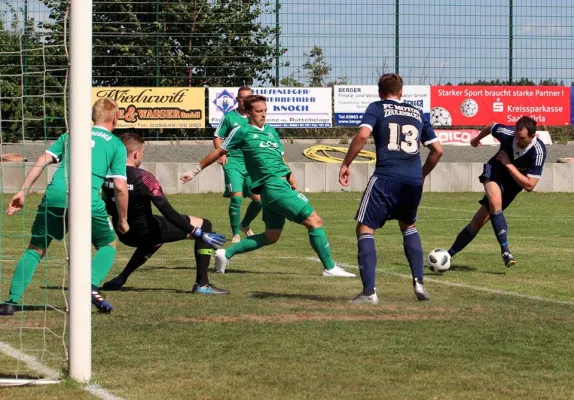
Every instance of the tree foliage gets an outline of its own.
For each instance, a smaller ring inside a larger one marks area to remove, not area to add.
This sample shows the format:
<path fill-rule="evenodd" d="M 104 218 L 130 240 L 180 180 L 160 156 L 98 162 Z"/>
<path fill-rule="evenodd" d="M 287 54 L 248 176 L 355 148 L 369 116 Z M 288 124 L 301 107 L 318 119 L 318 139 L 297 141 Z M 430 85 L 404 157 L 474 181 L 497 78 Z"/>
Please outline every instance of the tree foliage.
<path fill-rule="evenodd" d="M 58 49 L 45 45 L 42 32 L 36 28 L 36 22 L 32 19 L 24 20 L 22 11 L 5 2 L 2 7 L 6 9 L 0 19 L 0 97 L 2 138 L 2 142 L 14 142 L 24 138 L 37 140 L 58 136 L 65 130 L 64 112 L 65 92 L 64 84 L 65 80 L 66 61 L 62 48 Z M 7 27 L 3 21 L 11 21 Z"/>
<path fill-rule="evenodd" d="M 262 24 L 260 18 L 263 13 L 273 12 L 271 6 L 258 0 L 197 0 L 193 1 L 175 0 L 150 0 L 144 1 L 103 0 L 94 2 L 93 43 L 93 68 L 94 84 L 100 86 L 221 86 L 250 85 L 256 81 L 273 85 L 276 50 L 274 41 L 276 34 L 275 28 Z M 68 4 L 57 0 L 44 0 L 52 10 L 51 19 L 61 21 Z M 61 40 L 62 22 L 57 22 L 46 26 L 51 32 L 48 37 L 51 42 Z"/>
<path fill-rule="evenodd" d="M 325 58 L 323 49 L 320 47 L 315 45 L 308 53 L 303 53 L 306 58 L 307 58 L 301 68 L 281 80 L 281 85 L 288 87 L 300 87 L 304 86 L 315 87 L 331 87 L 335 85 L 344 85 L 349 84 L 349 79 L 346 77 L 340 77 L 332 81 L 328 81 L 332 70 L 332 68 L 327 62 Z M 303 73 L 306 77 L 306 81 L 302 82 L 296 78 Z"/>

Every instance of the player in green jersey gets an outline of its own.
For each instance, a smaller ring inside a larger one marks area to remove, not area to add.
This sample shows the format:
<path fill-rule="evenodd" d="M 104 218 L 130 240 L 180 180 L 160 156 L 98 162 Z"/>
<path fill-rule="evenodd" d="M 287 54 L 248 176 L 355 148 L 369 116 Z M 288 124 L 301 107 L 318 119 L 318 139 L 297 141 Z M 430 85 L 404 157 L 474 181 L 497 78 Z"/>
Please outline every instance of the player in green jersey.
<path fill-rule="evenodd" d="M 282 232 L 286 219 L 303 225 L 308 229 L 309 239 L 312 247 L 319 257 L 324 267 L 323 276 L 356 277 L 336 265 L 331 258 L 329 243 L 323 227 L 323 220 L 311 206 L 307 198 L 296 190 L 297 186 L 294 178 L 285 162 L 283 146 L 277 133 L 273 127 L 265 124 L 267 108 L 265 97 L 257 95 L 246 98 L 244 104 L 249 120 L 249 125 L 233 129 L 220 147 L 205 157 L 195 169 L 184 173 L 181 179 L 184 183 L 190 181 L 205 168 L 229 151 L 239 149 L 244 153 L 246 168 L 252 180 L 251 191 L 261 195 L 263 210 L 263 219 L 266 229 L 264 233 L 250 236 L 226 249 L 216 250 L 215 268 L 217 272 L 224 272 L 230 258 L 237 254 L 245 253 L 277 242 Z"/>
<path fill-rule="evenodd" d="M 230 197 L 229 214 L 231 228 L 233 236 L 231 242 L 236 243 L 240 241 L 240 231 L 249 236 L 254 234 L 250 228 L 250 224 L 257 216 L 261 210 L 261 200 L 260 195 L 250 192 L 251 180 L 246 168 L 243 153 L 240 149 L 236 149 L 223 154 L 217 161 L 224 168 L 225 186 L 225 190 L 224 197 Z M 248 118 L 245 112 L 244 103 L 244 99 L 252 95 L 252 90 L 248 87 L 242 87 L 238 89 L 237 98 L 237 109 L 226 113 L 215 133 L 213 142 L 216 149 L 220 147 L 223 140 L 227 138 L 233 129 L 239 126 L 243 126 L 248 125 Z M 243 219 L 240 223 L 241 204 L 244 197 L 251 197 L 252 201 L 248 207 Z"/>
<path fill-rule="evenodd" d="M 115 234 L 107 215 L 105 204 L 101 198 L 99 192 L 106 177 L 113 179 L 115 186 L 115 197 L 119 215 L 118 228 L 121 232 L 128 232 L 127 214 L 128 194 L 126 176 L 126 149 L 122 142 L 112 133 L 117 123 L 118 105 L 113 99 L 103 98 L 95 102 L 92 109 L 92 119 L 94 123 L 92 131 L 92 243 L 97 250 L 92 261 L 92 302 L 101 312 L 110 313 L 114 308 L 98 293 L 98 288 L 112 267 L 116 252 Z M 31 232 L 31 238 L 28 248 L 18 262 L 15 269 L 7 302 L 0 305 L 0 315 L 13 315 L 15 310 L 39 263 L 44 256 L 52 240 L 62 240 L 67 230 L 68 207 L 69 145 L 69 136 L 66 132 L 38 158 L 26 177 L 20 189 L 11 199 L 6 214 L 11 215 L 23 208 L 28 191 L 40 176 L 47 165 L 60 162 L 60 165 L 49 184 L 38 208 Z"/>

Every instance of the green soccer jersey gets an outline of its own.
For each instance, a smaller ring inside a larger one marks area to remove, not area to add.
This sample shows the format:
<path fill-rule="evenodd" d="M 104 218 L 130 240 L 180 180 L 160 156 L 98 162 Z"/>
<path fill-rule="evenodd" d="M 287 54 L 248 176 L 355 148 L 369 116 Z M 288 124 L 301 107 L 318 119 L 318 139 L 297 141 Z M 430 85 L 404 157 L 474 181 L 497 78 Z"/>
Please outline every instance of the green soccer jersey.
<path fill-rule="evenodd" d="M 99 193 L 105 178 L 113 178 L 117 177 L 126 179 L 126 164 L 127 158 L 126 149 L 120 139 L 104 128 L 95 125 L 92 130 L 92 205 L 98 204 L 101 200 Z M 69 136 L 66 132 L 57 139 L 46 151 L 46 152 L 54 157 L 60 164 L 46 190 L 44 200 L 48 206 L 66 208 L 70 205 L 67 198 L 69 177 L 69 158 L 68 154 L 69 146 Z"/>
<path fill-rule="evenodd" d="M 221 146 L 225 151 L 241 150 L 245 157 L 245 166 L 253 182 L 251 188 L 254 193 L 260 193 L 260 187 L 264 184 L 267 179 L 275 177 L 281 178 L 289 175 L 291 171 L 284 162 L 283 158 L 284 150 L 279 137 L 275 129 L 268 125 L 264 125 L 263 129 L 252 125 L 248 125 L 243 127 L 238 127 L 231 131 Z"/>
<path fill-rule="evenodd" d="M 234 110 L 225 114 L 225 115 L 220 124 L 215 132 L 214 136 L 222 139 L 223 140 L 228 137 L 232 130 L 239 126 L 239 127 L 248 125 L 248 118 L 240 114 L 235 110 Z M 244 156 L 242 151 L 238 149 L 227 152 L 227 157 L 230 164 L 238 163 L 239 164 L 244 164 Z"/>

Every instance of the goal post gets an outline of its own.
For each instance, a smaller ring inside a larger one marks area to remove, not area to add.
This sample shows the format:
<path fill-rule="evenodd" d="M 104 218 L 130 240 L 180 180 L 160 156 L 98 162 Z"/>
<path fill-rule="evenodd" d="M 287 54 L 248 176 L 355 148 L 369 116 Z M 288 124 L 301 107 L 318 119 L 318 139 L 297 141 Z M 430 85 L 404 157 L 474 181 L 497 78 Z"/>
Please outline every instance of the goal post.
<path fill-rule="evenodd" d="M 71 0 L 70 5 L 70 153 L 70 196 L 69 235 L 70 251 L 69 274 L 69 311 L 70 321 L 69 344 L 69 374 L 72 379 L 84 383 L 91 379 L 91 169 L 92 162 L 91 145 L 92 39 L 92 0 Z"/>

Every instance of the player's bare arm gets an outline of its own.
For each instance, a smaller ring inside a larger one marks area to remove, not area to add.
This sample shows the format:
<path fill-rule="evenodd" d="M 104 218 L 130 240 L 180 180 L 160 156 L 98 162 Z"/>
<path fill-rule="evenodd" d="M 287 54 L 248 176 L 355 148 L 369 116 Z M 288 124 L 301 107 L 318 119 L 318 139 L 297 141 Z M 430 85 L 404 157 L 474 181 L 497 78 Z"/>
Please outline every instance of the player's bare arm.
<path fill-rule="evenodd" d="M 444 152 L 442 145 L 438 140 L 433 142 L 428 145 L 429 153 L 424 164 L 422 168 L 422 173 L 424 179 L 430 173 L 436 166 L 440 160 Z"/>
<path fill-rule="evenodd" d="M 349 168 L 351 164 L 366 144 L 369 137 L 371 133 L 371 128 L 363 125 L 353 139 L 346 155 L 344 159 L 341 167 L 339 173 L 339 181 L 341 185 L 345 186 L 345 187 L 349 185 L 350 172 L 350 168 Z"/>
<path fill-rule="evenodd" d="M 123 235 L 129 231 L 129 226 L 127 220 L 128 198 L 128 193 L 127 180 L 123 178 L 113 178 L 114 188 L 114 193 L 115 201 L 118 213 L 118 229 Z"/>
<path fill-rule="evenodd" d="M 213 140 L 214 147 L 215 149 L 219 149 L 221 145 L 222 141 L 223 140 L 219 137 L 215 137 Z M 228 162 L 226 154 L 224 154 L 216 161 L 221 165 L 223 165 L 228 163 Z"/>
<path fill-rule="evenodd" d="M 501 150 L 497 153 L 496 158 L 508 171 L 517 184 L 521 186 L 525 191 L 530 192 L 534 189 L 538 182 L 540 178 L 529 177 L 522 174 L 512 163 L 507 153 Z"/>
<path fill-rule="evenodd" d="M 221 147 L 214 150 L 209 154 L 201 161 L 197 167 L 190 171 L 185 172 L 181 177 L 181 181 L 184 183 L 190 181 L 204 169 L 211 165 L 223 155 L 225 155 L 227 151 Z"/>
<path fill-rule="evenodd" d="M 472 139 L 470 143 L 472 147 L 477 147 L 481 145 L 480 142 L 481 140 L 490 134 L 494 125 L 494 123 L 491 124 L 485 127 L 480 131 L 479 135 Z"/>
<path fill-rule="evenodd" d="M 6 211 L 6 214 L 11 215 L 21 210 L 24 206 L 25 198 L 29 190 L 41 175 L 46 166 L 57 162 L 57 159 L 52 154 L 44 153 L 38 157 L 33 166 L 28 173 L 18 192 L 13 196 Z"/>

